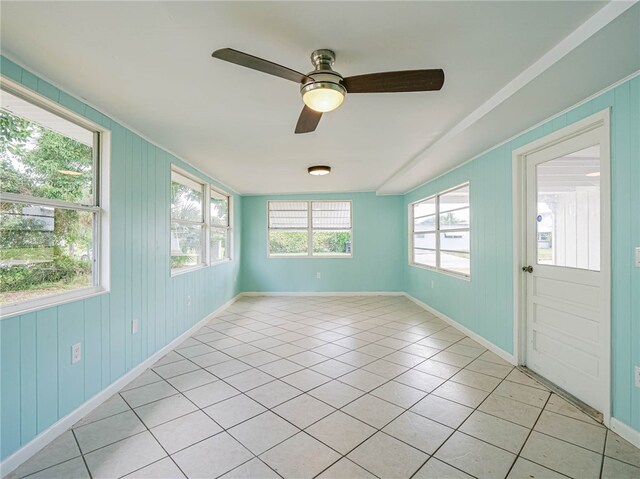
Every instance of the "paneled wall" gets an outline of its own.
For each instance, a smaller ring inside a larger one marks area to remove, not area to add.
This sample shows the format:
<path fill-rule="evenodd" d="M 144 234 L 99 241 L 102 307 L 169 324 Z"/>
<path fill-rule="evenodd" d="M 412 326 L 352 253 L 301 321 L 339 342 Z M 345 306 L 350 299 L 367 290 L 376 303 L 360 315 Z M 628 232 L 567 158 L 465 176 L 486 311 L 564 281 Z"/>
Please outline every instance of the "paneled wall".
<path fill-rule="evenodd" d="M 640 268 L 633 266 L 634 248 L 640 246 L 640 127 L 640 77 L 636 77 L 613 89 L 483 155 L 435 180 L 427 183 L 405 195 L 403 217 L 407 217 L 407 204 L 465 181 L 470 181 L 472 240 L 471 281 L 405 265 L 404 288 L 409 294 L 434 307 L 508 352 L 513 353 L 513 276 L 512 199 L 512 154 L 513 150 L 606 108 L 611 107 L 612 239 L 612 344 L 613 417 L 640 431 L 640 389 L 633 387 L 633 365 L 640 365 Z"/>
<path fill-rule="evenodd" d="M 377 196 L 373 193 L 350 193 L 346 194 L 322 194 L 270 196 L 244 196 L 243 201 L 243 262 L 242 269 L 243 291 L 316 292 L 402 291 L 402 261 L 403 241 L 401 209 L 402 196 Z M 267 200 L 351 200 L 353 211 L 353 258 L 267 258 Z M 316 272 L 321 272 L 321 279 L 316 279 Z"/>
<path fill-rule="evenodd" d="M 3 57 L 1 65 L 2 75 L 14 80 L 110 130 L 112 134 L 110 211 L 111 252 L 111 291 L 103 295 L 0 320 L 0 360 L 1 458 L 5 458 L 45 429 L 72 411 L 240 292 L 239 270 L 242 198 L 234 194 L 234 257 L 230 262 L 171 277 L 169 260 L 170 168 L 172 163 L 221 188 L 216 182 L 97 111 L 40 79 Z M 71 365 L 71 344 L 82 343 L 82 361 Z M 139 333 L 131 335 L 131 321 L 139 318 Z"/>

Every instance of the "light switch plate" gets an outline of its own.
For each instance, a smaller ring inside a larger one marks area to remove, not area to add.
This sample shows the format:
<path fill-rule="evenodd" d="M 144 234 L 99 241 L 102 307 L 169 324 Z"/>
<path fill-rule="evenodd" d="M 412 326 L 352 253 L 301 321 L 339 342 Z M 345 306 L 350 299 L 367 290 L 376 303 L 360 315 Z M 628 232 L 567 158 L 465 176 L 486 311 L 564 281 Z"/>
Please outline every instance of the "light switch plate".
<path fill-rule="evenodd" d="M 132 322 L 132 334 L 134 335 L 138 333 L 139 327 L 139 323 L 138 319 L 134 319 Z"/>
<path fill-rule="evenodd" d="M 635 374 L 635 387 L 640 388 L 640 366 L 635 366 L 635 370 L 634 368 Z"/>
<path fill-rule="evenodd" d="M 636 247 L 635 250 L 635 267 L 640 267 L 640 247 Z"/>

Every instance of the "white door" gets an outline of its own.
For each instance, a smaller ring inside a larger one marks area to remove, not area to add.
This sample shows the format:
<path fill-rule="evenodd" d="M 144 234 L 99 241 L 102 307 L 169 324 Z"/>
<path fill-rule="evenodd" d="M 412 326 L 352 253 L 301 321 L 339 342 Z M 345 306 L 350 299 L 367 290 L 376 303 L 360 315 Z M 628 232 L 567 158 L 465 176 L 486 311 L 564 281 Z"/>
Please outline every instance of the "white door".
<path fill-rule="evenodd" d="M 609 231 L 609 177 L 608 128 L 602 125 L 560 141 L 525 156 L 526 172 L 526 262 L 522 272 L 526 277 L 526 366 L 608 417 L 609 395 L 610 314 L 609 309 Z"/>

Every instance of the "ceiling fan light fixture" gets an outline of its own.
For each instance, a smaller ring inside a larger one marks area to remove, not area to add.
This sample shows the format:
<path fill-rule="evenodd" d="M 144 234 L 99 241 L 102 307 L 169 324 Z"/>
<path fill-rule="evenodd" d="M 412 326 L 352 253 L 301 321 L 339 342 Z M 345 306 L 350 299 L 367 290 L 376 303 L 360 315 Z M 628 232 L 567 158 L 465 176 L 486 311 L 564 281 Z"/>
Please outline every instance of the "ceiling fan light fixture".
<path fill-rule="evenodd" d="M 308 173 L 311 175 L 317 176 L 328 175 L 331 171 L 331 167 L 329 166 L 323 165 L 319 165 L 317 166 L 312 166 L 308 168 Z"/>
<path fill-rule="evenodd" d="M 344 87 L 338 83 L 321 81 L 307 84 L 301 89 L 303 100 L 306 106 L 315 111 L 323 113 L 333 111 L 343 103 L 346 91 Z"/>

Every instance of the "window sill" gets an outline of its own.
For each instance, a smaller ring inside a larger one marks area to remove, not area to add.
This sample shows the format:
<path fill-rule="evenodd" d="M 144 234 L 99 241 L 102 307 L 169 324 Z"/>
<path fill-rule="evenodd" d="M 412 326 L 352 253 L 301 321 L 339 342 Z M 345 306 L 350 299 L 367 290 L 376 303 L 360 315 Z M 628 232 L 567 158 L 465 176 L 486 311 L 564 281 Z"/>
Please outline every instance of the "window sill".
<path fill-rule="evenodd" d="M 198 265 L 187 267 L 182 268 L 174 270 L 172 268 L 171 273 L 171 277 L 179 276 L 185 274 L 206 268 L 209 265 L 207 265 L 203 263 Z"/>
<path fill-rule="evenodd" d="M 471 283 L 471 276 L 446 270 L 419 264 L 409 262 L 409 266 L 430 271 L 466 281 Z"/>
<path fill-rule="evenodd" d="M 298 255 L 300 256 L 292 255 L 290 256 L 286 255 L 267 255 L 268 259 L 352 259 L 354 255 Z"/>
<path fill-rule="evenodd" d="M 232 261 L 231 258 L 226 258 L 224 259 L 210 262 L 209 266 L 213 267 L 229 263 Z"/>
<path fill-rule="evenodd" d="M 0 307 L 0 320 L 7 319 L 16 316 L 41 310 L 59 306 L 68 303 L 87 299 L 109 293 L 109 290 L 102 287 L 90 287 L 53 295 L 33 300 L 20 303 L 15 303 L 4 305 Z"/>

